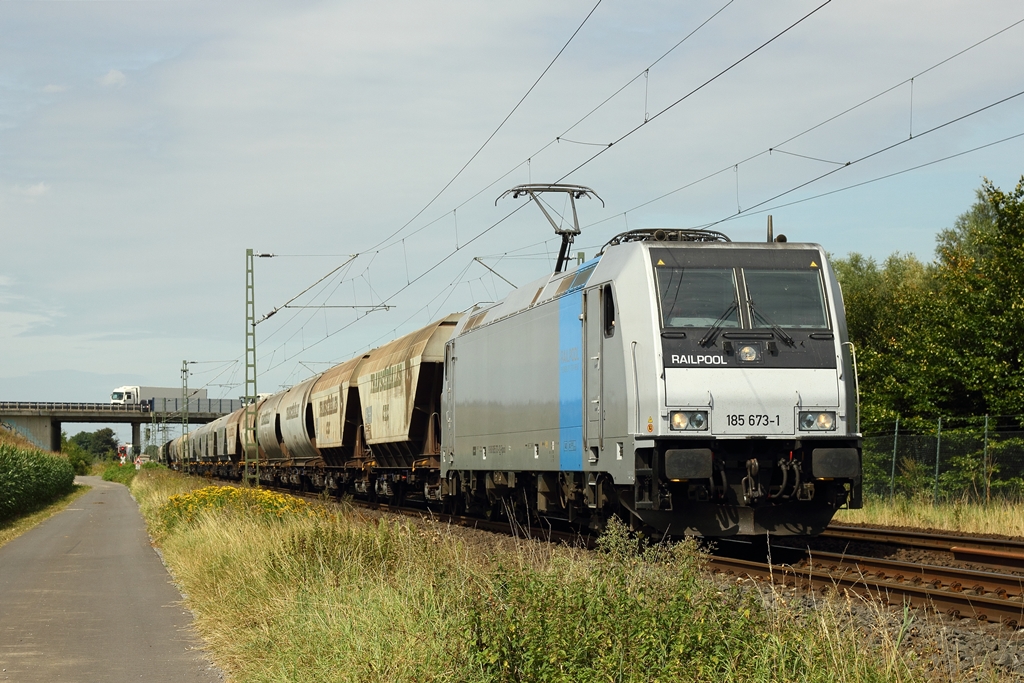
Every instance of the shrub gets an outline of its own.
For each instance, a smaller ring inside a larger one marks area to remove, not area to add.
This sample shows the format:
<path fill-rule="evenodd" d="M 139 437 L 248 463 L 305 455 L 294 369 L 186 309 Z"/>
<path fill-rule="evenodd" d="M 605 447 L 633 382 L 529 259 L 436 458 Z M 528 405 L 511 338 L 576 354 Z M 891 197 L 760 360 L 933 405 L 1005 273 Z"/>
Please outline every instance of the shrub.
<path fill-rule="evenodd" d="M 769 628 L 766 611 L 760 609 L 751 595 L 736 590 L 723 591 L 700 575 L 705 556 L 692 540 L 675 545 L 646 546 L 621 524 L 612 523 L 600 542 L 600 553 L 595 563 L 560 561 L 545 567 L 501 567 L 476 588 L 481 591 L 470 605 L 470 639 L 468 652 L 471 662 L 490 681 L 724 680 L 733 677 L 738 666 L 758 667 L 763 633 Z M 779 656 L 775 664 L 792 665 L 791 657 Z"/>
<path fill-rule="evenodd" d="M 301 499 L 263 489 L 244 488 L 225 486 L 209 486 L 195 491 L 171 496 L 160 511 L 160 520 L 165 530 L 169 531 L 180 525 L 195 523 L 204 513 L 214 510 L 222 510 L 229 513 L 238 513 L 252 519 L 275 520 L 292 515 L 318 516 L 321 512 Z"/>
<path fill-rule="evenodd" d="M 76 475 L 87 475 L 91 470 L 91 466 L 94 460 L 94 456 L 73 442 L 68 442 L 62 449 L 73 468 Z"/>
<path fill-rule="evenodd" d="M 136 473 L 134 464 L 129 464 L 121 465 L 116 460 L 108 464 L 103 472 L 102 477 L 104 480 L 129 485 L 134 478 Z"/>
<path fill-rule="evenodd" d="M 75 470 L 67 458 L 33 449 L 18 448 L 7 444 L 0 444 L 0 520 L 9 518 L 46 504 L 71 491 L 74 485 Z"/>

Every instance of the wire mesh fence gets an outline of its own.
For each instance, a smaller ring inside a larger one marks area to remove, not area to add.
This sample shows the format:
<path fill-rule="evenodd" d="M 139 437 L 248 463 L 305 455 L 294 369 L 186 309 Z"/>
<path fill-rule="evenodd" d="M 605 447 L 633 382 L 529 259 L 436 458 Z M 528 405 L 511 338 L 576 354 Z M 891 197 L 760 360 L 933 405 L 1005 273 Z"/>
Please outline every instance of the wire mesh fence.
<path fill-rule="evenodd" d="M 914 497 L 931 496 L 935 502 L 957 500 L 988 502 L 994 499 L 1024 500 L 1024 416 L 986 416 L 959 418 L 942 418 L 930 423 L 919 419 L 863 424 L 863 464 L 865 493 L 879 497 L 909 496 Z"/>

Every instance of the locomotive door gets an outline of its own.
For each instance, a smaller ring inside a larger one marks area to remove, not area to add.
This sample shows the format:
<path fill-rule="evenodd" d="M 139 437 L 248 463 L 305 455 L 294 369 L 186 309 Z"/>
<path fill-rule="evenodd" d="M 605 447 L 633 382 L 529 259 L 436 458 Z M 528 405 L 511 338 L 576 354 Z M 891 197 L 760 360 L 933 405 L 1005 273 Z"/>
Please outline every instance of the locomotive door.
<path fill-rule="evenodd" d="M 586 435 L 588 447 L 603 449 L 604 408 L 603 403 L 603 382 L 604 376 L 602 318 L 602 289 L 597 287 L 584 291 L 585 387 Z"/>

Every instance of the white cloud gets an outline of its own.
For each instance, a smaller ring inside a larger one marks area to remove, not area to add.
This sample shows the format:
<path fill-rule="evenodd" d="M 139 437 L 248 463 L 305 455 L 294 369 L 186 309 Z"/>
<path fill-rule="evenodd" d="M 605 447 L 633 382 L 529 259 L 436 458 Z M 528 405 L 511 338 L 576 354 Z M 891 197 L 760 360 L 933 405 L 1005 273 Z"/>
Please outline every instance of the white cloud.
<path fill-rule="evenodd" d="M 50 191 L 51 186 L 42 181 L 36 184 L 27 186 L 19 185 L 15 185 L 13 189 L 14 194 L 22 196 L 33 201 L 46 194 Z"/>
<path fill-rule="evenodd" d="M 104 87 L 123 87 L 127 80 L 126 76 L 120 70 L 111 69 L 107 74 L 97 81 Z"/>
<path fill-rule="evenodd" d="M 0 337 L 9 340 L 36 329 L 51 324 L 51 317 L 35 313 L 29 313 L 9 311 L 0 311 Z"/>
<path fill-rule="evenodd" d="M 63 92 L 67 90 L 67 86 L 59 84 L 48 84 L 42 89 L 46 93 L 58 93 Z"/>

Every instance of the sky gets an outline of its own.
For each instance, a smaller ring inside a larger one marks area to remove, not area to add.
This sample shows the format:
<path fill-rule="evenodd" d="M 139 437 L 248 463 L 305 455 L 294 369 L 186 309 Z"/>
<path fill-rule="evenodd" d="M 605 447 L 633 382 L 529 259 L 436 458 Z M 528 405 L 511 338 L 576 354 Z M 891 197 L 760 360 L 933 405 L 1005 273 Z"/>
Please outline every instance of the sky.
<path fill-rule="evenodd" d="M 790 241 L 818 242 L 837 257 L 857 252 L 882 260 L 896 251 L 932 260 L 935 235 L 970 207 L 984 178 L 1011 190 L 1024 173 L 1023 109 L 1024 13 L 1019 1 L 781 0 L 490 2 L 177 2 L 0 2 L 0 401 L 105 401 L 118 385 L 180 386 L 183 361 L 188 361 L 190 387 L 207 387 L 211 398 L 244 395 L 245 249 L 277 255 L 255 260 L 256 316 L 280 310 L 257 326 L 259 391 L 276 391 L 445 315 L 504 297 L 511 288 L 550 273 L 559 244 L 537 207 L 499 194 L 522 182 L 565 182 L 589 186 L 601 197 L 577 202 L 583 232 L 572 249 L 591 257 L 616 233 L 636 227 L 714 227 L 737 241 L 762 241 L 768 213 Z M 562 198 L 552 198 L 551 210 L 566 212 Z"/>

